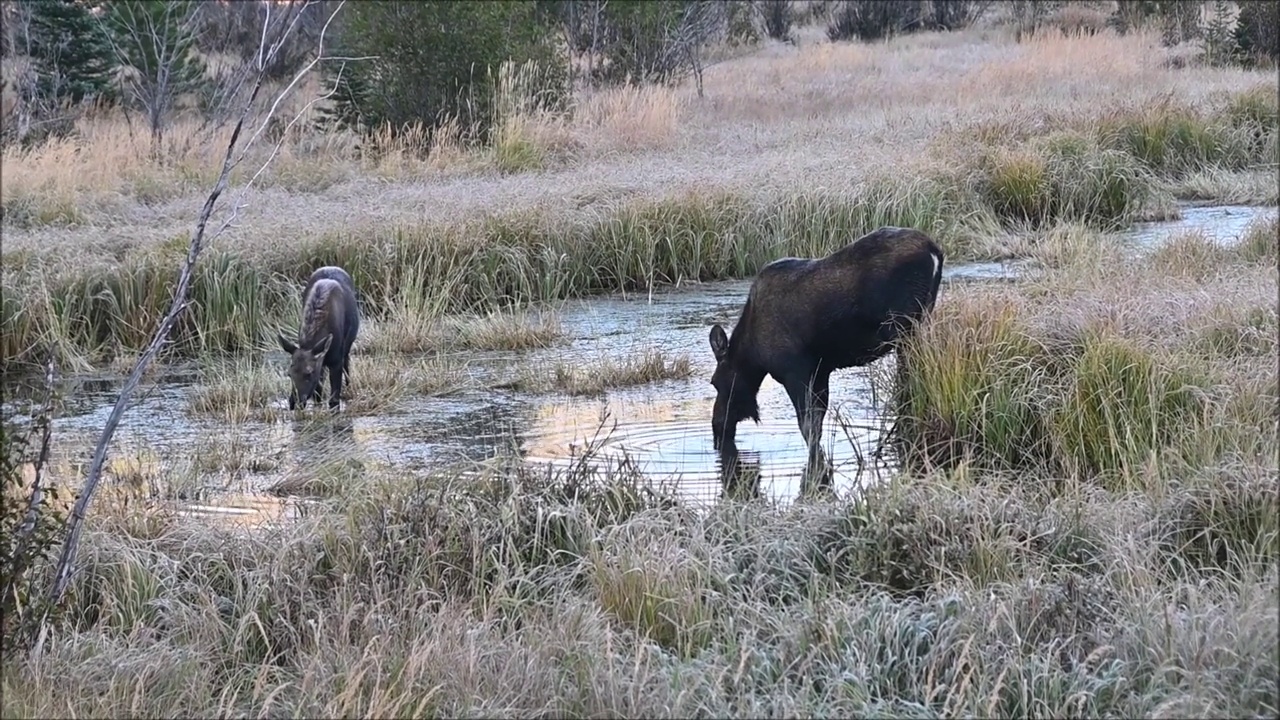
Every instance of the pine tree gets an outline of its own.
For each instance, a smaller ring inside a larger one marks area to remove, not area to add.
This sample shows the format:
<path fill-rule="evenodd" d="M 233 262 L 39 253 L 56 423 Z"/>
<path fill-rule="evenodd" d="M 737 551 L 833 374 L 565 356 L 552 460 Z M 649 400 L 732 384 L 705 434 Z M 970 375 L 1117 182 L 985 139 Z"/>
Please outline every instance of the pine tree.
<path fill-rule="evenodd" d="M 1237 46 L 1233 31 L 1232 22 L 1226 0 L 1215 0 L 1213 14 L 1203 31 L 1206 60 L 1212 65 L 1217 66 L 1227 65 L 1237 53 Z"/>
<path fill-rule="evenodd" d="M 1247 63 L 1255 63 L 1259 60 L 1266 59 L 1273 62 L 1280 57 L 1280 6 L 1273 0 L 1242 0 L 1237 24 L 1234 30 L 1233 36 L 1240 54 Z"/>
<path fill-rule="evenodd" d="M 79 0 L 36 0 L 32 3 L 31 38 L 31 51 L 37 75 L 37 92 L 43 97 L 57 100 L 68 99 L 75 103 L 94 98 L 113 97 L 112 74 L 116 66 L 109 39 L 99 20 L 93 17 L 87 5 Z"/>

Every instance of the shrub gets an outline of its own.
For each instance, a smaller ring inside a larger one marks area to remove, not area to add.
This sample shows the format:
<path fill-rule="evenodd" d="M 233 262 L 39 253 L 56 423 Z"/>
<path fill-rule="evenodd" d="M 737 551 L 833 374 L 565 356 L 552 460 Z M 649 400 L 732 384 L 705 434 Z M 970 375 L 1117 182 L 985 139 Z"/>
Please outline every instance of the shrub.
<path fill-rule="evenodd" d="M 930 29 L 949 31 L 962 29 L 971 25 L 984 14 L 990 3 L 977 0 L 932 0 L 928 5 L 928 10 L 925 15 L 925 24 Z"/>
<path fill-rule="evenodd" d="M 347 5 L 337 36 L 344 55 L 377 57 L 352 63 L 328 64 L 325 71 L 339 86 L 329 118 L 336 125 L 369 133 L 384 128 L 395 134 L 417 125 L 432 131 L 451 119 L 486 139 L 494 119 L 494 82 L 499 65 L 508 59 L 519 65 L 531 60 L 543 71 L 544 102 L 559 103 L 567 94 L 567 64 L 554 47 L 550 25 L 540 18 L 534 0 L 482 1 L 462 3 L 431 0 L 416 2 L 385 1 Z"/>
<path fill-rule="evenodd" d="M 923 3 L 919 0 L 844 0 L 832 13 L 828 24 L 827 35 L 833 42 L 856 38 L 865 41 L 885 38 L 897 34 L 915 31 L 923 26 Z"/>
<path fill-rule="evenodd" d="M 775 40 L 784 41 L 789 40 L 794 15 L 791 0 L 762 0 L 760 6 L 764 20 L 764 27 L 767 35 Z"/>
<path fill-rule="evenodd" d="M 0 487 L 4 500 L 0 507 L 0 630 L 4 635 L 3 660 L 19 646 L 18 638 L 28 636 L 45 605 L 38 597 L 42 589 L 29 573 L 43 571 L 58 544 L 66 518 L 61 506 L 58 489 L 45 481 L 40 488 L 41 495 L 32 502 L 37 474 L 47 459 L 47 437 L 31 437 L 37 432 L 48 429 L 51 402 L 45 408 L 36 415 L 28 428 L 32 433 L 25 436 L 16 435 L 15 428 L 6 421 L 0 424 Z M 40 446 L 31 447 L 34 438 Z"/>
<path fill-rule="evenodd" d="M 593 45 L 601 55 L 602 62 L 594 66 L 594 81 L 612 84 L 623 83 L 630 79 L 645 82 L 662 82 L 675 81 L 691 73 L 700 78 L 701 70 L 700 50 L 713 38 L 723 31 L 727 24 L 726 3 L 695 0 L 611 0 L 602 11 L 602 29 L 598 36 L 592 36 Z"/>
<path fill-rule="evenodd" d="M 1039 227 L 1057 220 L 1073 220 L 1100 227 L 1115 227 L 1129 222 L 1149 200 L 1153 189 L 1149 178 L 1128 153 L 1101 148 L 1089 138 L 1075 133 L 1066 132 L 1052 135 L 1017 150 L 995 152 L 987 158 L 978 181 L 978 192 L 999 216 L 1007 221 Z"/>
<path fill-rule="evenodd" d="M 1115 13 L 1109 19 L 1109 24 L 1121 34 L 1125 34 L 1132 30 L 1138 29 L 1145 26 L 1149 18 L 1156 14 L 1156 0 L 1117 0 Z"/>

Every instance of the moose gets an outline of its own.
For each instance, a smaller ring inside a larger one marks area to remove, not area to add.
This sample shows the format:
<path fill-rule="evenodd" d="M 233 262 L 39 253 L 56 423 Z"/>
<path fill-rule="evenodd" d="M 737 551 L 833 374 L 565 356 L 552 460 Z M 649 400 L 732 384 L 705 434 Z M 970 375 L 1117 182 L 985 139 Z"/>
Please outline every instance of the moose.
<path fill-rule="evenodd" d="M 712 326 L 709 341 L 717 365 L 710 381 L 717 393 L 712 412 L 713 446 L 719 453 L 726 481 L 732 477 L 738 455 L 735 440 L 737 424 L 748 417 L 759 423 L 758 392 L 766 375 L 772 377 L 784 387 L 794 407 L 799 427 L 809 451 L 806 481 L 812 481 L 820 464 L 824 481 L 831 479 L 819 441 L 828 403 L 830 374 L 835 370 L 871 364 L 897 348 L 900 341 L 914 332 L 915 324 L 932 310 L 939 290 L 944 257 L 939 245 L 928 235 L 915 229 L 885 226 L 868 233 L 823 258 L 785 258 L 770 262 L 756 274 L 731 337 L 719 323 Z M 899 378 L 904 377 L 905 362 L 898 352 Z"/>
<path fill-rule="evenodd" d="M 321 399 L 321 381 L 327 368 L 330 382 L 328 405 L 331 410 L 339 409 L 342 390 L 349 382 L 350 370 L 349 366 L 350 352 L 359 330 L 360 318 L 354 283 L 350 275 L 340 267 L 326 266 L 313 271 L 303 291 L 302 298 L 303 317 L 296 342 L 289 339 L 283 332 L 278 333 L 280 346 L 290 355 L 288 374 L 292 382 L 289 404 L 290 410 L 306 406 L 308 400 L 314 400 L 318 407 Z"/>

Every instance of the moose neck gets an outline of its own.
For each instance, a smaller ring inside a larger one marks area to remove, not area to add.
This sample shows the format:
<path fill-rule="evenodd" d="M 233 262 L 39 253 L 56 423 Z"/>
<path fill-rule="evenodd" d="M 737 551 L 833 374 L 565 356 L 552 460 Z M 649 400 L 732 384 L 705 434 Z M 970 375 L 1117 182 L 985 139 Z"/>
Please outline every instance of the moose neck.
<path fill-rule="evenodd" d="M 739 421 L 750 419 L 759 422 L 759 413 L 757 401 L 757 396 L 766 373 L 750 365 L 740 364 L 735 373 L 730 393 L 729 412 L 729 425 L 728 429 L 731 433 Z"/>

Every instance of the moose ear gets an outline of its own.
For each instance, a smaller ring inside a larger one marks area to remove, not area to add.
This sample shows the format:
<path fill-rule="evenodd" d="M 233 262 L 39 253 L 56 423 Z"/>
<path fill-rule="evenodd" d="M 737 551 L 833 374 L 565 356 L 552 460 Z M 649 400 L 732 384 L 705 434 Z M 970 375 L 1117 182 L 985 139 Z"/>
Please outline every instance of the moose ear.
<path fill-rule="evenodd" d="M 321 340 L 313 345 L 311 351 L 316 358 L 325 355 L 331 344 L 332 338 L 332 334 L 328 334 Z"/>
<path fill-rule="evenodd" d="M 285 352 L 292 355 L 298 349 L 296 345 L 286 337 L 283 332 L 278 332 L 278 338 L 280 345 Z"/>
<path fill-rule="evenodd" d="M 710 331 L 709 341 L 713 354 L 718 362 L 724 360 L 727 355 L 728 347 L 728 339 L 724 330 L 720 324 L 715 324 Z"/>

